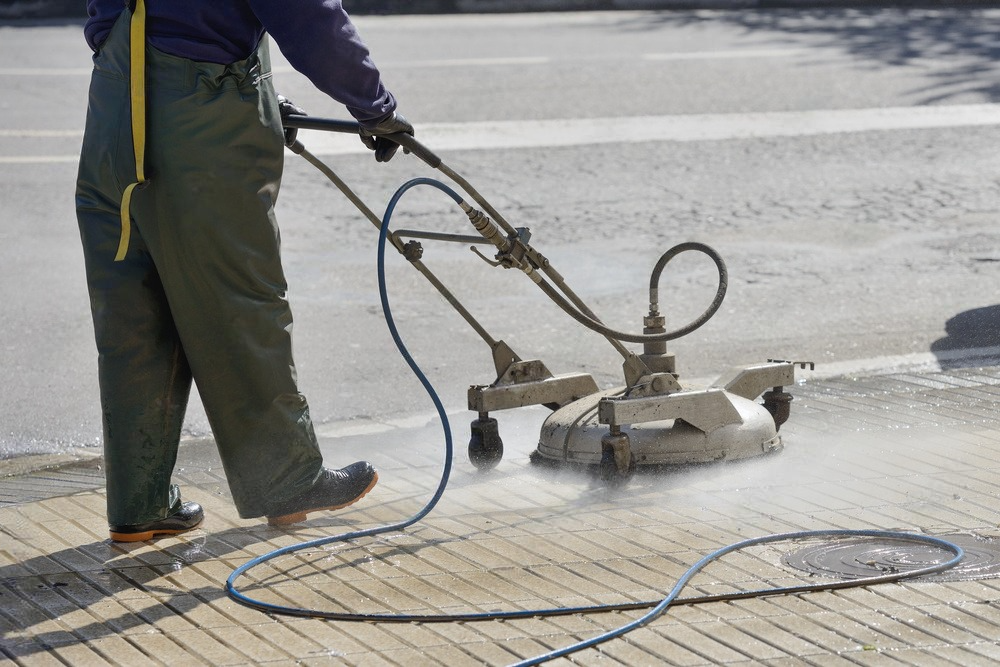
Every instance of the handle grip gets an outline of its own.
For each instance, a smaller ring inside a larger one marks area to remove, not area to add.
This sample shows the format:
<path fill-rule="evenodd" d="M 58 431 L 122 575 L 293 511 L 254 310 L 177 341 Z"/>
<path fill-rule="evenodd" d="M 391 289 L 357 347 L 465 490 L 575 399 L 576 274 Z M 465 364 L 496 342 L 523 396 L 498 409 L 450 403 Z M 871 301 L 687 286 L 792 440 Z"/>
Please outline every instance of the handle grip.
<path fill-rule="evenodd" d="M 356 121 L 322 118 L 295 114 L 291 114 L 283 119 L 284 127 L 291 128 L 326 131 L 360 135 L 361 125 Z M 405 133 L 396 133 L 385 135 L 380 135 L 397 143 L 435 169 L 441 165 L 442 161 L 439 157 L 418 141 L 412 135 Z"/>

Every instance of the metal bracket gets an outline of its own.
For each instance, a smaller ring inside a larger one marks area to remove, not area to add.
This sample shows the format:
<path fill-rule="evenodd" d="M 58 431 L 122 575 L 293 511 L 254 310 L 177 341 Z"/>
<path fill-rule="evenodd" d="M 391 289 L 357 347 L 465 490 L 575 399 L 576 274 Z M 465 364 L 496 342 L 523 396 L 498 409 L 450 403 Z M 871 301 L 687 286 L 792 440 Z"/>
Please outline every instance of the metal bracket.
<path fill-rule="evenodd" d="M 598 419 L 600 423 L 617 426 L 672 419 L 681 419 L 704 432 L 709 433 L 725 425 L 742 423 L 742 418 L 724 390 L 716 387 L 705 390 L 682 391 L 670 394 L 634 398 L 618 397 L 606 397 L 601 399 L 598 405 Z"/>
<path fill-rule="evenodd" d="M 531 237 L 530 229 L 524 227 L 520 227 L 516 229 L 516 236 L 512 235 L 508 237 L 510 248 L 505 252 L 498 253 L 497 258 L 506 268 L 517 268 L 521 269 L 524 265 L 524 259 L 529 247 L 528 243 Z"/>
<path fill-rule="evenodd" d="M 492 349 L 492 353 L 494 364 L 497 374 L 498 380 L 503 377 L 508 368 L 520 361 L 520 357 L 502 340 L 495 342 Z"/>
<path fill-rule="evenodd" d="M 650 373 L 652 374 L 642 376 L 636 383 L 628 388 L 624 395 L 626 398 L 635 398 L 648 396 L 672 394 L 683 390 L 675 375 L 671 373 Z"/>
<path fill-rule="evenodd" d="M 493 386 L 520 384 L 543 380 L 553 377 L 551 373 L 541 360 L 530 360 L 528 361 L 517 361 L 511 364 L 495 382 Z"/>
<path fill-rule="evenodd" d="M 793 361 L 777 359 L 768 359 L 767 361 L 770 363 L 788 363 L 799 366 L 801 370 L 804 369 L 808 366 L 810 370 L 815 370 L 815 362 L 809 361 Z"/>
<path fill-rule="evenodd" d="M 711 386 L 722 388 L 729 392 L 750 400 L 754 400 L 769 388 L 790 385 L 794 384 L 794 367 L 797 362 L 777 361 L 770 361 L 766 363 L 733 368 L 717 379 Z"/>
<path fill-rule="evenodd" d="M 633 353 L 629 352 L 625 359 L 622 366 L 626 384 L 627 387 L 631 388 L 639 384 L 643 377 L 651 375 L 653 372 L 639 356 Z"/>
<path fill-rule="evenodd" d="M 490 385 L 471 385 L 468 391 L 468 408 L 483 415 L 492 411 L 538 404 L 559 407 L 598 391 L 596 382 L 591 375 L 583 373 L 565 375 L 554 377 L 541 360 L 522 361 L 518 356 L 502 339 L 493 345 L 493 357 L 498 378 Z"/>
<path fill-rule="evenodd" d="M 596 382 L 591 375 L 583 373 L 569 374 L 553 377 L 539 360 L 516 363 L 505 376 L 492 385 L 473 385 L 468 390 L 468 408 L 481 414 L 494 411 L 534 405 L 561 406 L 599 391 Z M 544 370 L 545 377 L 540 377 L 539 369 Z M 522 378 L 513 382 L 514 377 Z"/>

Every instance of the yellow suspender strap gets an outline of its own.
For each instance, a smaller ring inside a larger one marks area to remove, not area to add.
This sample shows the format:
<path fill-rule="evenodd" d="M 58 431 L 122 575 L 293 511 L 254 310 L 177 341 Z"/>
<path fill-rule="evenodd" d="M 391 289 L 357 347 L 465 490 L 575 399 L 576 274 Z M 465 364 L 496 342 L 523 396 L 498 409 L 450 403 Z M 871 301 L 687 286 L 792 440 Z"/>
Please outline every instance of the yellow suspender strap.
<path fill-rule="evenodd" d="M 131 123 L 136 173 L 136 181 L 128 186 L 124 191 L 120 209 L 121 225 L 121 235 L 115 261 L 120 261 L 124 258 L 128 248 L 130 237 L 130 206 L 132 194 L 135 188 L 145 182 L 144 165 L 146 133 L 145 51 L 145 24 L 146 14 L 144 0 L 137 0 L 130 22 L 130 83 Z"/>

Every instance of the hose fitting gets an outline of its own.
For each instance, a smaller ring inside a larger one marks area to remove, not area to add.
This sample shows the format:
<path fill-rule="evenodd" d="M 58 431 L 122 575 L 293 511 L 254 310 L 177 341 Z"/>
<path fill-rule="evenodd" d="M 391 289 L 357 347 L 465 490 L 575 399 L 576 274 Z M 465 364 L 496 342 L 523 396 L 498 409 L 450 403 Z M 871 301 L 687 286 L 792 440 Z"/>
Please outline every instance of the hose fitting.
<path fill-rule="evenodd" d="M 474 228 L 486 239 L 496 246 L 502 254 L 510 251 L 511 245 L 509 241 L 501 232 L 499 228 L 486 214 L 479 210 L 471 207 L 461 206 L 465 210 Z"/>

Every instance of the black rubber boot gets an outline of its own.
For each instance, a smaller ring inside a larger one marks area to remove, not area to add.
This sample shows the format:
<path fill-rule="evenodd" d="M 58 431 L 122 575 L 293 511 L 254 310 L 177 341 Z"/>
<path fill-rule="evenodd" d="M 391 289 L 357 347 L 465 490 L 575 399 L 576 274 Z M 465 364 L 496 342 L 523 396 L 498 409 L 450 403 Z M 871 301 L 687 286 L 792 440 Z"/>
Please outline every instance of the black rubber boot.
<path fill-rule="evenodd" d="M 204 513 L 202 507 L 196 502 L 185 502 L 180 507 L 178 511 L 166 517 L 140 524 L 124 526 L 110 526 L 110 536 L 113 541 L 120 542 L 129 542 L 146 541 L 158 536 L 167 535 L 178 535 L 197 528 L 204 521 Z"/>
<path fill-rule="evenodd" d="M 300 496 L 279 504 L 267 513 L 268 524 L 274 526 L 290 525 L 306 520 L 308 512 L 340 509 L 355 503 L 365 496 L 377 483 L 378 475 L 373 466 L 365 461 L 360 461 L 338 470 L 323 469 L 319 477 L 311 489 Z"/>

